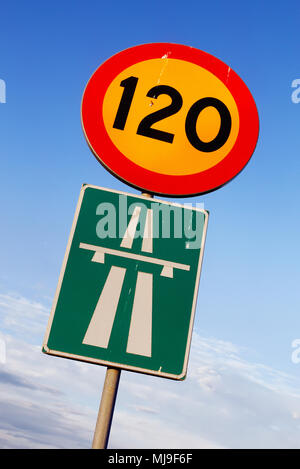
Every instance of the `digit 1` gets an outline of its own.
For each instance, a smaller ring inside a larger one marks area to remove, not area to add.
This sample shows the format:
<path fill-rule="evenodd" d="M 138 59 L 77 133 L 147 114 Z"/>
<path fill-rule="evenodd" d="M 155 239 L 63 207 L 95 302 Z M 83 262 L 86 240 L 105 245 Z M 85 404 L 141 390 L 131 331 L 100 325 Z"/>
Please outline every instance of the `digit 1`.
<path fill-rule="evenodd" d="M 132 101 L 134 95 L 138 80 L 138 78 L 132 76 L 123 80 L 120 84 L 121 87 L 124 87 L 124 90 L 122 96 L 113 126 L 115 128 L 120 130 L 124 130 L 127 119 Z"/>

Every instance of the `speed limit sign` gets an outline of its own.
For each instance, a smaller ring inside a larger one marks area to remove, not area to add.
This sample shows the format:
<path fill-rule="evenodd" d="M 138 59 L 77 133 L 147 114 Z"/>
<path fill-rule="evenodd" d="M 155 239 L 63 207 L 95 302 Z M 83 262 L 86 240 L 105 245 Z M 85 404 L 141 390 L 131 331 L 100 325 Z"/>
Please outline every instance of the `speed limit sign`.
<path fill-rule="evenodd" d="M 98 160 L 115 176 L 130 185 L 150 193 L 179 197 L 206 193 L 215 190 L 230 181 L 244 168 L 254 151 L 258 137 L 259 125 L 257 109 L 251 93 L 238 75 L 226 64 L 209 54 L 187 46 L 167 43 L 157 43 L 137 46 L 120 52 L 109 59 L 97 69 L 90 79 L 84 92 L 81 111 L 84 134 L 91 149 Z"/>

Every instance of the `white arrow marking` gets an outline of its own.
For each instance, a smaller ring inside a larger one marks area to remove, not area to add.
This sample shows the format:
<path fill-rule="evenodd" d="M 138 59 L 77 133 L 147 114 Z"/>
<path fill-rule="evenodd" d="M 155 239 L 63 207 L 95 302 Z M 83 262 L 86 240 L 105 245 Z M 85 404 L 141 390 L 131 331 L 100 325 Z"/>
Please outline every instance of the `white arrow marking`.
<path fill-rule="evenodd" d="M 105 257 L 103 252 L 98 252 L 100 251 L 96 252 L 95 253 L 92 259 L 92 262 L 103 263 L 103 265 L 105 261 Z"/>
<path fill-rule="evenodd" d="M 82 343 L 107 349 L 114 321 L 123 285 L 126 269 L 112 265 L 84 338 Z M 126 352 L 129 353 L 150 357 L 152 353 L 152 314 L 153 292 L 153 274 L 138 271 L 137 280 L 132 312 Z M 173 278 L 173 268 L 189 271 L 191 266 L 124 251 L 111 249 L 84 243 L 80 243 L 80 248 L 94 251 L 93 262 L 104 263 L 106 254 L 138 260 L 163 266 L 161 273 L 162 276 Z M 141 211 L 141 207 L 137 206 L 135 208 L 121 243 L 121 247 L 131 249 Z M 142 245 L 142 251 L 152 253 L 153 251 L 153 213 L 151 209 L 147 209 L 147 212 Z"/>
<path fill-rule="evenodd" d="M 80 243 L 80 248 L 106 254 L 115 255 L 115 256 L 128 258 L 145 262 L 160 265 L 164 267 L 168 267 L 167 271 L 168 275 L 166 276 L 171 277 L 170 272 L 171 274 L 171 269 L 177 269 L 189 271 L 191 266 L 187 265 L 173 262 L 156 258 L 143 255 L 140 255 L 129 252 L 111 249 L 104 247 L 97 246 L 84 243 Z M 163 268 L 161 275 L 165 276 L 164 270 Z M 93 260 L 97 261 L 94 255 Z M 101 263 L 103 258 L 101 257 Z"/>
<path fill-rule="evenodd" d="M 126 352 L 139 355 L 151 357 L 152 341 L 152 312 L 153 290 L 153 277 L 151 273 L 138 272 L 136 288 L 132 312 L 129 334 Z"/>
<path fill-rule="evenodd" d="M 89 345 L 105 348 L 107 349 L 111 333 L 122 288 L 126 269 L 120 267 L 112 266 L 107 278 L 91 320 L 82 343 Z"/>
<path fill-rule="evenodd" d="M 161 271 L 161 276 L 167 277 L 169 278 L 173 278 L 173 268 L 169 266 L 164 266 L 162 272 Z"/>
<path fill-rule="evenodd" d="M 142 251 L 152 253 L 153 251 L 153 212 L 151 209 L 147 209 L 146 221 L 145 223 L 143 239 L 142 247 Z"/>
<path fill-rule="evenodd" d="M 136 228 L 138 223 L 141 210 L 141 206 L 135 206 L 134 210 L 127 228 L 124 235 L 123 239 L 121 243 L 121 247 L 127 248 L 131 249 L 132 247 L 133 240 L 135 236 Z"/>

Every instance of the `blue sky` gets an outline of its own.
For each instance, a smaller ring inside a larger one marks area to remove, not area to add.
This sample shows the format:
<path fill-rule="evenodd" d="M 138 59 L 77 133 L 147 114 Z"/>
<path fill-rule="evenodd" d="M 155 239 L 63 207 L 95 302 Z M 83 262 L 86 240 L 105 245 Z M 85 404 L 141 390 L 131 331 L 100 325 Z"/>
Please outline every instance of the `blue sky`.
<path fill-rule="evenodd" d="M 69 373 L 76 382 L 83 365 L 41 355 L 40 349 L 81 185 L 87 183 L 137 193 L 113 177 L 97 162 L 85 142 L 80 123 L 80 106 L 83 90 L 91 74 L 105 59 L 126 48 L 148 42 L 170 42 L 189 45 L 215 55 L 233 68 L 247 84 L 255 99 L 260 117 L 260 135 L 255 153 L 244 171 L 225 187 L 208 195 L 181 201 L 204 203 L 210 214 L 195 325 L 196 338 L 192 363 L 190 383 L 213 383 L 208 389 L 216 390 L 225 375 L 237 393 L 246 394 L 245 376 L 236 370 L 249 369 L 258 364 L 253 380 L 270 391 L 284 396 L 284 408 L 289 409 L 297 386 L 292 391 L 291 382 L 300 383 L 300 366 L 291 362 L 291 341 L 300 337 L 299 292 L 299 212 L 300 140 L 299 136 L 300 106 L 291 101 L 292 81 L 300 77 L 299 60 L 299 38 L 300 8 L 298 2 L 210 2 L 188 1 L 141 2 L 55 1 L 50 2 L 14 1 L 1 6 L 0 53 L 0 79 L 6 80 L 7 102 L 0 105 L 0 137 L 1 205 L 0 259 L 1 329 L 7 344 L 7 363 L 0 366 L 5 386 L 15 386 L 15 408 L 20 408 L 22 399 L 16 391 L 24 385 L 45 387 L 34 391 L 43 399 L 48 392 L 55 397 L 49 408 L 52 413 L 66 401 L 73 411 L 79 405 L 86 421 L 86 434 L 91 436 L 98 405 L 100 384 L 92 377 L 94 367 L 85 364 L 89 378 L 98 387 L 87 410 L 83 401 L 88 391 L 76 388 L 75 397 L 65 391 L 63 373 Z M 155 410 L 143 402 L 140 406 L 153 424 L 153 434 L 160 428 L 168 428 L 179 447 L 192 441 L 195 447 L 210 446 L 240 447 L 240 428 L 248 423 L 236 419 L 230 428 L 225 425 L 228 440 L 212 432 L 208 443 L 200 431 L 191 426 L 186 432 L 196 440 L 182 440 L 178 435 L 179 422 L 170 422 L 172 409 L 161 411 L 161 422 L 155 411 L 163 406 L 165 392 L 179 393 L 179 383 L 167 384 L 160 380 L 126 374 L 122 396 L 122 375 L 116 417 L 120 425 L 112 441 L 115 446 L 136 445 L 134 437 L 126 439 L 125 414 L 136 430 L 137 424 L 132 383 L 145 388 L 144 401 L 151 385 L 159 387 Z M 291 437 L 295 430 L 282 414 L 274 424 L 267 415 L 265 427 L 275 426 L 274 435 L 263 433 L 262 440 L 265 444 L 297 447 L 297 440 Z M 0 437 L 4 447 L 42 445 L 44 440 L 26 439 L 20 422 L 14 421 L 14 432 L 21 434 L 15 441 L 12 436 L 12 414 L 6 413 L 6 431 Z M 195 401 L 208 405 L 220 402 L 220 393 L 207 395 L 194 393 L 187 382 L 187 390 Z M 29 350 L 28 368 L 22 368 L 18 348 Z M 238 413 L 235 402 L 226 403 L 226 392 L 221 405 L 234 415 Z M 72 444 L 66 428 L 64 441 L 50 440 L 53 447 Z M 245 437 L 244 446 L 258 445 L 250 430 Z M 299 399 L 292 418 L 299 431 Z M 213 352 L 210 358 L 201 349 L 200 358 L 196 358 L 201 343 Z M 89 446 L 88 435 L 83 442 L 78 436 L 78 446 Z M 236 365 L 234 379 L 230 357 L 233 352 Z M 257 401 L 264 405 L 265 394 L 258 393 Z M 42 370 L 49 365 L 49 377 L 42 376 Z M 206 415 L 207 420 L 217 418 L 213 413 Z M 258 421 L 253 418 L 252 428 L 258 428 Z M 269 381 L 278 372 L 276 384 Z M 61 403 L 54 391 L 62 393 Z M 274 400 L 273 415 L 278 407 Z M 220 352 L 224 353 L 224 369 Z M 99 382 L 104 375 L 101 367 Z"/>

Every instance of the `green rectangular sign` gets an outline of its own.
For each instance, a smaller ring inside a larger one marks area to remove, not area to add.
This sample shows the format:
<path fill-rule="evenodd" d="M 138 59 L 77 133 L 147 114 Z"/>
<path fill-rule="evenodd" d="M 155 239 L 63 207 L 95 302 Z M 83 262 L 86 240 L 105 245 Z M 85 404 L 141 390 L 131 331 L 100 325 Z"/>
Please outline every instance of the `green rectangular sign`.
<path fill-rule="evenodd" d="M 183 379 L 186 374 L 208 218 L 208 211 L 188 205 L 175 204 L 143 196 L 138 196 L 84 184 L 81 190 L 44 341 L 43 350 L 47 354 L 80 360 L 173 379 Z"/>

